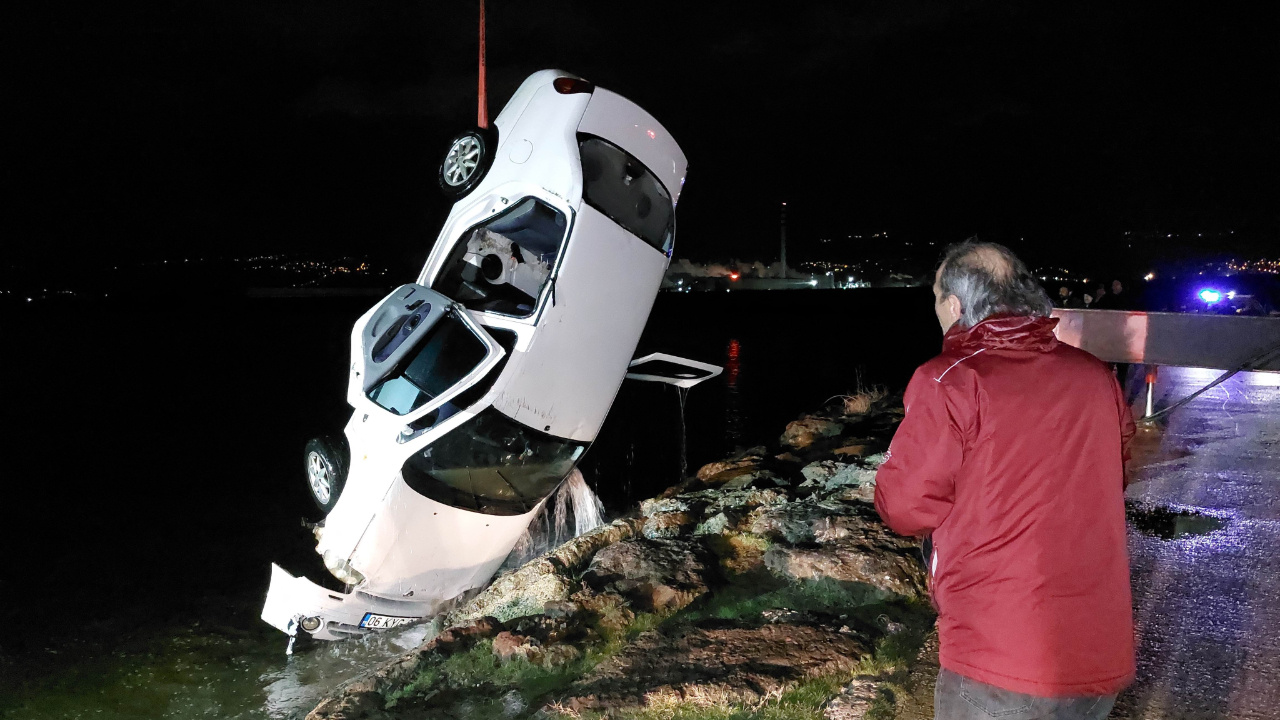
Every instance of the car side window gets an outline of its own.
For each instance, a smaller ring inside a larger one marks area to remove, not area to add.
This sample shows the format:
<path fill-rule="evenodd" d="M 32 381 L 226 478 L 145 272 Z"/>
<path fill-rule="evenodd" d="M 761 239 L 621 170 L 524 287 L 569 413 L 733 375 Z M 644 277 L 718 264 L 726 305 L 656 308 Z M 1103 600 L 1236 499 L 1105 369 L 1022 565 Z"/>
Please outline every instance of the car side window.
<path fill-rule="evenodd" d="M 658 179 L 638 160 L 615 145 L 597 137 L 580 134 L 579 143 L 584 187 L 583 194 L 586 202 L 647 243 L 662 252 L 669 253 L 673 244 L 675 214 L 670 195 Z"/>
<path fill-rule="evenodd" d="M 568 223 L 564 213 L 534 198 L 524 198 L 502 213 L 470 229 L 456 243 L 432 288 L 472 310 L 493 312 L 518 317 L 527 317 L 533 313 L 539 296 L 548 281 L 562 247 Z"/>

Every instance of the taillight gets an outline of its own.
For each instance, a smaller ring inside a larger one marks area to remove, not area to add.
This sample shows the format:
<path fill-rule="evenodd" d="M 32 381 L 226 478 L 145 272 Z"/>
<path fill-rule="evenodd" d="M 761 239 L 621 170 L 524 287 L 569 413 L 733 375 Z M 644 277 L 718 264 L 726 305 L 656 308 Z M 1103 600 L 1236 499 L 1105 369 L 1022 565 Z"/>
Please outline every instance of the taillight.
<path fill-rule="evenodd" d="M 568 77 L 555 78 L 553 82 L 554 89 L 561 94 L 591 93 L 594 89 L 593 84 L 583 79 Z"/>

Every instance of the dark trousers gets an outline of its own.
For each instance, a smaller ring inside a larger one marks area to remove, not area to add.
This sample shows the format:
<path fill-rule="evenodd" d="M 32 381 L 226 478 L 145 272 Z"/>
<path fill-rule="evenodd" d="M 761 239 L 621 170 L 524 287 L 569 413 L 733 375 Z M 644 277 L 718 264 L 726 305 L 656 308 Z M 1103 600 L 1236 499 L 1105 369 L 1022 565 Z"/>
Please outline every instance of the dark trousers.
<path fill-rule="evenodd" d="M 935 720 L 990 720 L 997 717 L 1006 720 L 1102 720 L 1108 716 L 1115 702 L 1115 696 L 1045 698 L 1013 692 L 967 678 L 941 668 L 935 688 Z"/>

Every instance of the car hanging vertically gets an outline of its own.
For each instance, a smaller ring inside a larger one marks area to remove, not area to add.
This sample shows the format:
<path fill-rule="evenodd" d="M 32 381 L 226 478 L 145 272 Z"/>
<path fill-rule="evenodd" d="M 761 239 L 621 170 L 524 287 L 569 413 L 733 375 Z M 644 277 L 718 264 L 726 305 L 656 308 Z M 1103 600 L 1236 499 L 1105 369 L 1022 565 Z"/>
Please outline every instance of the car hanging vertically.
<path fill-rule="evenodd" d="M 319 639 L 341 639 L 431 616 L 457 597 L 487 584 L 549 496 L 569 475 L 598 433 L 625 376 L 688 386 L 720 373 L 717 367 L 664 355 L 631 360 L 673 251 L 677 203 L 685 179 L 686 157 L 665 128 L 635 103 L 568 73 L 545 69 L 526 78 L 492 124 L 455 136 L 439 169 L 439 186 L 456 201 L 416 282 L 397 288 L 354 323 L 346 400 L 354 410 L 341 438 L 314 439 L 307 447 L 307 479 L 315 500 L 327 516 L 315 530 L 318 554 L 348 591 L 336 592 L 274 566 L 262 619 L 293 637 L 300 629 Z"/>

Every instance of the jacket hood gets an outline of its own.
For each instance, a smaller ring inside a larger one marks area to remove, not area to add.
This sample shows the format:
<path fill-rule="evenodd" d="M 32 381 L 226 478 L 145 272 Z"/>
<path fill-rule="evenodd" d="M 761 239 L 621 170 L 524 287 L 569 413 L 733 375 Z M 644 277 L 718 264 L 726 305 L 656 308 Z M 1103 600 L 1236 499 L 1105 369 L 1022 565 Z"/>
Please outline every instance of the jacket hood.
<path fill-rule="evenodd" d="M 1048 317 L 997 315 L 986 319 L 970 328 L 953 327 L 944 335 L 943 351 L 971 351 L 982 349 L 1018 350 L 1032 352 L 1049 352 L 1060 344 L 1053 332 L 1059 322 L 1057 318 Z"/>

